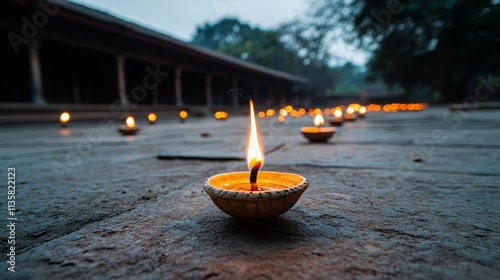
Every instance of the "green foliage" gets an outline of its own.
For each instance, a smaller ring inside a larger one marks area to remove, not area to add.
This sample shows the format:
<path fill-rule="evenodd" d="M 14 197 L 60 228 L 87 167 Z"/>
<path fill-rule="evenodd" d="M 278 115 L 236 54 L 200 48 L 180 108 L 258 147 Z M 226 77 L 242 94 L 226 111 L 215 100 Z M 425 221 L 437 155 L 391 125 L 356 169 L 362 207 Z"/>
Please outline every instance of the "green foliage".
<path fill-rule="evenodd" d="M 286 49 L 280 41 L 280 34 L 275 31 L 268 31 L 252 27 L 245 23 L 242 23 L 235 19 L 226 18 L 214 24 L 206 23 L 203 27 L 198 27 L 192 42 L 198 45 L 214 50 L 251 62 L 279 70 L 295 73 L 293 66 L 294 63 L 299 63 L 293 53 Z"/>
<path fill-rule="evenodd" d="M 348 92 L 352 93 L 356 93 L 362 91 L 362 87 L 366 85 L 365 78 L 365 74 L 359 66 L 354 65 L 351 63 L 347 63 L 342 66 L 338 67 L 334 69 L 337 82 L 334 88 L 334 92 L 339 92 L 344 93 Z"/>
<path fill-rule="evenodd" d="M 417 86 L 426 86 L 440 91 L 444 102 L 453 102 L 462 101 L 468 89 L 473 88 L 477 76 L 500 70 L 500 6 L 489 0 L 412 1 L 408 0 L 392 1 L 356 0 L 359 12 L 354 11 L 353 24 L 357 34 L 367 46 L 374 46 L 373 59 L 367 64 L 371 77 L 381 77 L 387 82 L 393 84 L 397 83 L 408 89 Z M 391 11 L 387 5 L 397 2 L 399 6 Z"/>
<path fill-rule="evenodd" d="M 325 92 L 332 87 L 334 80 L 331 76 L 333 72 L 331 68 L 323 61 L 311 60 L 309 56 L 305 55 L 299 55 L 299 52 L 289 46 L 283 41 L 286 34 L 285 28 L 274 30 L 263 30 L 259 28 L 250 26 L 235 19 L 223 19 L 218 22 L 211 24 L 208 23 L 198 28 L 192 42 L 198 45 L 214 50 L 254 63 L 293 74 L 309 78 L 311 81 L 311 90 L 315 92 Z"/>

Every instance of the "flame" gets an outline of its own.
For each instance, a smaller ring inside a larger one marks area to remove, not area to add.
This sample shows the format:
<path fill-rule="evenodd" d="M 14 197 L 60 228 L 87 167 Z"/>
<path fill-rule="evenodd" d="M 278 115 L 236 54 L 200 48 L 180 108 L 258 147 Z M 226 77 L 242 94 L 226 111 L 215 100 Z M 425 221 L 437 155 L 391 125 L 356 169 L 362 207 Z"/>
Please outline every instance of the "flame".
<path fill-rule="evenodd" d="M 148 120 L 152 123 L 156 122 L 157 118 L 157 117 L 154 113 L 150 113 L 148 116 Z"/>
<path fill-rule="evenodd" d="M 253 100 L 250 100 L 250 129 L 248 142 L 247 155 L 247 161 L 248 169 L 251 170 L 256 163 L 259 162 L 263 165 L 264 163 L 264 158 L 262 150 L 260 143 L 258 132 L 255 116 L 253 104 Z"/>
<path fill-rule="evenodd" d="M 65 123 L 69 121 L 70 119 L 70 114 L 67 112 L 63 112 L 60 116 L 60 121 L 63 123 Z"/>
<path fill-rule="evenodd" d="M 361 106 L 358 111 L 360 114 L 365 114 L 366 112 L 367 111 L 365 106 Z"/>
<path fill-rule="evenodd" d="M 126 122 L 126 126 L 130 128 L 136 127 L 135 126 L 135 121 L 133 117 L 132 116 L 128 116 L 130 117 L 127 117 Z"/>
<path fill-rule="evenodd" d="M 349 115 L 354 113 L 355 109 L 352 107 L 348 107 L 346 111 L 347 114 Z"/>
<path fill-rule="evenodd" d="M 179 113 L 180 118 L 184 119 L 187 118 L 188 115 L 187 111 L 183 110 Z"/>
<path fill-rule="evenodd" d="M 319 127 L 320 126 L 323 124 L 324 124 L 324 119 L 322 115 L 316 115 L 316 118 L 315 116 L 314 122 L 315 126 Z"/>
<path fill-rule="evenodd" d="M 273 109 L 269 109 L 266 111 L 266 115 L 269 117 L 271 117 L 275 115 L 275 110 Z"/>
<path fill-rule="evenodd" d="M 334 114 L 335 117 L 337 118 L 341 118 L 343 114 L 341 109 L 335 109 Z"/>
<path fill-rule="evenodd" d="M 224 111 L 217 111 L 214 115 L 216 119 L 220 120 L 225 119 L 228 117 L 228 113 Z"/>
<path fill-rule="evenodd" d="M 285 109 L 280 109 L 279 112 L 280 116 L 286 117 L 288 115 L 288 111 Z"/>

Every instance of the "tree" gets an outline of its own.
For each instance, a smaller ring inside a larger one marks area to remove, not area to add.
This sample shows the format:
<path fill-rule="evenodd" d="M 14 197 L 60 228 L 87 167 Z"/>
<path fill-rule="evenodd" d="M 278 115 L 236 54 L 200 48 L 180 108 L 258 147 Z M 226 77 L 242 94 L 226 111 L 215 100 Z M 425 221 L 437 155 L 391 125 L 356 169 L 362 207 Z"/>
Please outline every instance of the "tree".
<path fill-rule="evenodd" d="M 290 50 L 297 55 L 301 63 L 296 70 L 297 74 L 307 77 L 311 80 L 311 90 L 314 96 L 318 96 L 325 95 L 333 89 L 335 81 L 334 71 L 329 65 L 331 57 L 326 43 L 328 40 L 328 32 L 320 26 L 306 24 L 298 20 L 283 24 L 279 28 L 280 38 L 286 49 Z"/>
<path fill-rule="evenodd" d="M 473 88 L 475 79 L 478 75 L 491 73 L 500 70 L 500 6 L 496 0 L 433 0 L 414 1 L 410 0 L 324 0 L 314 3 L 302 24 L 314 30 L 323 30 L 328 34 L 335 34 L 342 30 L 344 40 L 357 45 L 372 52 L 372 56 L 367 66 L 371 78 L 381 77 L 387 84 L 398 84 L 408 90 L 416 86 L 426 86 L 439 91 L 442 96 L 442 102 L 453 102 L 462 101 L 468 89 Z"/>
<path fill-rule="evenodd" d="M 313 40 L 305 38 L 300 38 L 302 48 L 291 42 L 300 37 L 287 36 L 292 32 L 292 25 L 285 25 L 277 30 L 264 30 L 252 27 L 245 23 L 241 23 L 236 19 L 223 19 L 213 24 L 208 23 L 198 27 L 192 41 L 194 43 L 247 61 L 308 78 L 311 80 L 311 90 L 314 92 L 325 92 L 333 87 L 332 69 L 328 66 L 326 57 L 321 57 L 315 53 L 307 51 L 313 48 Z M 298 36 L 303 36 L 299 33 L 294 33 Z M 307 50 L 305 53 L 301 49 Z"/>
<path fill-rule="evenodd" d="M 217 51 L 251 62 L 279 70 L 294 73 L 293 63 L 294 55 L 279 42 L 280 36 L 277 32 L 264 30 L 252 27 L 245 23 L 242 23 L 236 19 L 226 18 L 214 24 L 207 23 L 203 26 L 199 26 L 193 38 L 192 43 Z"/>

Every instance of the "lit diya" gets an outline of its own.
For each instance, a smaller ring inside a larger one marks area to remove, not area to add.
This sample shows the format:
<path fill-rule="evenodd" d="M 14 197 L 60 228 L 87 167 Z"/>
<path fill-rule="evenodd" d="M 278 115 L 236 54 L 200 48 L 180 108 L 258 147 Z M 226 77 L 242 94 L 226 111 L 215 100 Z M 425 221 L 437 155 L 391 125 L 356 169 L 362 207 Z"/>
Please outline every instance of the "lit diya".
<path fill-rule="evenodd" d="M 339 108 L 335 108 L 335 109 L 333 112 L 334 117 L 328 122 L 333 126 L 342 126 L 343 124 L 343 120 L 342 118 L 343 114 L 341 109 Z"/>
<path fill-rule="evenodd" d="M 358 114 L 359 118 L 364 118 L 367 111 L 366 107 L 365 106 L 361 106 L 358 111 Z"/>
<path fill-rule="evenodd" d="M 155 124 L 157 120 L 157 118 L 156 114 L 152 113 L 149 113 L 147 117 L 150 124 Z"/>
<path fill-rule="evenodd" d="M 352 107 L 348 107 L 346 110 L 346 114 L 344 120 L 347 121 L 355 121 L 356 119 L 355 113 L 354 115 L 355 109 Z"/>
<path fill-rule="evenodd" d="M 215 119 L 220 120 L 226 120 L 228 117 L 228 113 L 224 111 L 216 111 L 214 115 Z"/>
<path fill-rule="evenodd" d="M 327 142 L 328 139 L 332 137 L 335 131 L 335 129 L 331 127 L 321 127 L 322 124 L 324 124 L 324 119 L 322 115 L 316 115 L 315 120 L 314 118 L 314 123 L 316 127 L 302 127 L 301 130 L 302 134 L 311 142 Z"/>
<path fill-rule="evenodd" d="M 122 135 L 133 135 L 137 134 L 140 130 L 140 127 L 135 124 L 135 119 L 131 116 L 130 116 L 126 118 L 125 125 L 120 126 L 118 130 Z"/>
<path fill-rule="evenodd" d="M 233 172 L 220 174 L 210 177 L 204 184 L 203 189 L 210 197 L 215 205 L 224 212 L 238 219 L 251 222 L 271 220 L 291 209 L 298 200 L 302 194 L 308 187 L 309 183 L 307 179 L 297 174 L 265 171 L 259 171 L 264 163 L 264 158 L 262 149 L 260 143 L 252 100 L 250 100 L 250 128 L 247 147 L 247 163 L 249 171 Z"/>
<path fill-rule="evenodd" d="M 183 110 L 181 112 L 180 110 L 179 117 L 179 121 L 182 123 L 184 123 L 186 119 L 188 116 L 188 115 L 187 111 Z"/>
<path fill-rule="evenodd" d="M 68 121 L 69 123 L 70 118 L 70 114 L 67 112 L 63 112 L 60 116 L 61 127 L 66 128 L 67 126 Z"/>

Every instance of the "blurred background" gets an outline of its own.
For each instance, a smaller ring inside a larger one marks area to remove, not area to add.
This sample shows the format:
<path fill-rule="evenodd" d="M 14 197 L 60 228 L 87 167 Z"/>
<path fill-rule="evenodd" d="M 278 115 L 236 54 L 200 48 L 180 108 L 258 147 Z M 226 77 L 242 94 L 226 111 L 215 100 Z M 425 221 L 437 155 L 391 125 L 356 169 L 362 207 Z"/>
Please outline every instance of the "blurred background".
<path fill-rule="evenodd" d="M 239 108 L 251 96 L 260 107 L 291 105 L 307 107 L 319 106 L 327 107 L 356 102 L 362 104 L 400 102 L 465 103 L 472 97 L 480 101 L 500 100 L 500 0 L 486 0 L 413 1 L 407 0 L 336 0 L 250 1 L 246 0 L 174 1 L 99 1 L 95 0 L 51 1 L 6 0 L 0 4 L 0 42 L 1 76 L 0 113 L 9 116 L 66 110 L 94 112 L 93 116 L 103 117 L 111 108 L 124 107 L 130 110 L 149 110 L 153 108 L 176 111 L 183 107 L 202 112 L 224 108 Z"/>

